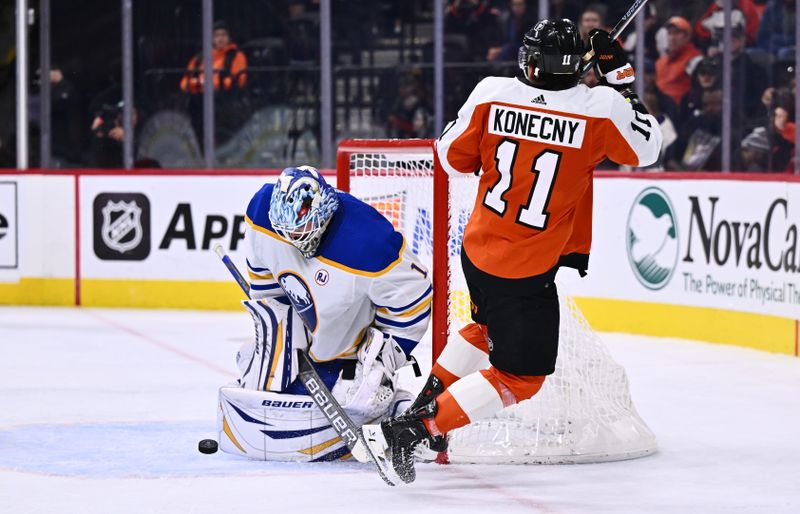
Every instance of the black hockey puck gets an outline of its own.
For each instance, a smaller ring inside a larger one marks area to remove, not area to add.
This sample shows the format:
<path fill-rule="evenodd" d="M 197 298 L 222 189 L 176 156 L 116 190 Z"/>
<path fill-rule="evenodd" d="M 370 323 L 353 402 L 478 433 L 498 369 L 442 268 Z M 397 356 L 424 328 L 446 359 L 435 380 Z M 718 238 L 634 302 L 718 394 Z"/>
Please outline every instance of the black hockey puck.
<path fill-rule="evenodd" d="M 217 452 L 218 448 L 218 444 L 215 440 L 211 439 L 203 439 L 198 444 L 198 449 L 201 453 L 208 454 L 212 454 Z"/>

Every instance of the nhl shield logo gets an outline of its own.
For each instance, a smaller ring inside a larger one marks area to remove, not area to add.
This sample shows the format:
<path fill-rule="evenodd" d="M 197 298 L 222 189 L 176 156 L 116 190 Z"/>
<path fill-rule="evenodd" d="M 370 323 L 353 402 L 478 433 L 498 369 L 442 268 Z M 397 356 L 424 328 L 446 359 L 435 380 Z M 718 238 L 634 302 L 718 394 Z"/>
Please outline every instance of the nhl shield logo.
<path fill-rule="evenodd" d="M 143 194 L 135 193 L 101 193 L 94 200 L 94 247 L 96 255 L 102 260 L 144 260 L 150 253 L 150 224 L 149 201 Z"/>
<path fill-rule="evenodd" d="M 129 251 L 135 248 L 141 243 L 142 235 L 141 214 L 142 210 L 135 201 L 127 202 L 122 201 L 116 202 L 109 200 L 102 210 L 103 220 L 101 231 L 101 236 L 106 246 L 121 253 Z"/>

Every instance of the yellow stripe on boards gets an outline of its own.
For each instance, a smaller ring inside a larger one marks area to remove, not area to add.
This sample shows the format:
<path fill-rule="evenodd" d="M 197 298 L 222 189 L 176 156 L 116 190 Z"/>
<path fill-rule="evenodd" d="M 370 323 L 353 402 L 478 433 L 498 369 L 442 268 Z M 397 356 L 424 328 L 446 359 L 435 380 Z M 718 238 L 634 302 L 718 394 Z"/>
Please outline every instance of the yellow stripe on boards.
<path fill-rule="evenodd" d="M 595 330 L 633 333 L 663 337 L 674 337 L 734 345 L 795 356 L 795 320 L 776 316 L 698 307 L 581 297 L 574 299 Z M 203 281 L 83 279 L 80 284 L 82 305 L 91 307 L 174 308 L 212 310 L 239 310 L 244 295 L 233 281 Z M 75 298 L 74 280 L 70 278 L 23 277 L 18 282 L 6 283 L 0 282 L 0 305 L 49 305 L 72 306 Z M 451 293 L 450 316 L 465 323 L 469 321 L 469 308 L 468 295 L 464 292 L 456 290 Z"/>
<path fill-rule="evenodd" d="M 338 443 L 342 441 L 340 436 L 338 436 L 332 439 L 303 450 L 297 450 L 301 453 L 307 455 L 313 455 L 322 451 L 333 445 Z"/>
<path fill-rule="evenodd" d="M 795 320 L 767 315 L 689 306 L 592 298 L 574 298 L 577 304 L 595 331 L 623 332 L 663 337 L 673 337 L 728 344 L 784 354 L 795 355 Z"/>
<path fill-rule="evenodd" d="M 81 281 L 82 305 L 96 307 L 170 308 L 228 310 L 241 310 L 241 300 L 246 299 L 242 291 L 233 280 L 221 282 L 201 282 L 158 280 L 132 280 L 86 279 Z"/>
<path fill-rule="evenodd" d="M 0 282 L 0 305 L 37 305 L 70 306 L 75 305 L 75 280 L 71 278 L 45 278 L 23 277 L 17 282 Z"/>

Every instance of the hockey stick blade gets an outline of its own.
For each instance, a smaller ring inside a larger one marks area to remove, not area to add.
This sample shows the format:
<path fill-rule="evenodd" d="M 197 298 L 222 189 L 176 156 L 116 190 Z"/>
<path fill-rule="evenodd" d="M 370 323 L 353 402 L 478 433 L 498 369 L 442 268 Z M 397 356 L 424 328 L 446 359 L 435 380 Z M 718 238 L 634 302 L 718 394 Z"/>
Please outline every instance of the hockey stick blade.
<path fill-rule="evenodd" d="M 390 487 L 395 485 L 387 476 L 382 467 L 367 445 L 362 433 L 347 415 L 317 373 L 305 351 L 298 349 L 300 368 L 299 375 L 312 399 L 331 423 L 333 428 L 348 448 L 355 459 L 363 463 L 372 461 L 381 477 Z M 251 299 L 249 284 L 233 262 L 225 253 L 220 245 L 216 245 L 214 250 L 246 295 Z"/>

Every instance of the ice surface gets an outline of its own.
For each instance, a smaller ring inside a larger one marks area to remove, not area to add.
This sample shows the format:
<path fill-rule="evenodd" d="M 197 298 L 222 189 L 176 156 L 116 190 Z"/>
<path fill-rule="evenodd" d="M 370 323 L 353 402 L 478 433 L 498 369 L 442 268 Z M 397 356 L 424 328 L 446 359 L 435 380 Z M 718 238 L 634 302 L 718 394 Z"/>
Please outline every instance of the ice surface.
<path fill-rule="evenodd" d="M 387 488 L 369 466 L 355 463 L 299 464 L 253 462 L 224 454 L 204 455 L 196 451 L 199 438 L 215 438 L 216 388 L 233 378 L 235 350 L 250 335 L 251 323 L 247 313 L 36 308 L 0 308 L 0 513 L 206 513 L 251 512 L 284 513 L 328 512 L 381 513 L 526 512 L 559 514 L 636 513 L 800 513 L 800 359 L 719 345 L 617 334 L 602 334 L 615 358 L 627 368 L 637 409 L 658 436 L 660 453 L 639 460 L 603 464 L 552 466 L 419 466 L 417 483 L 403 488 Z"/>

